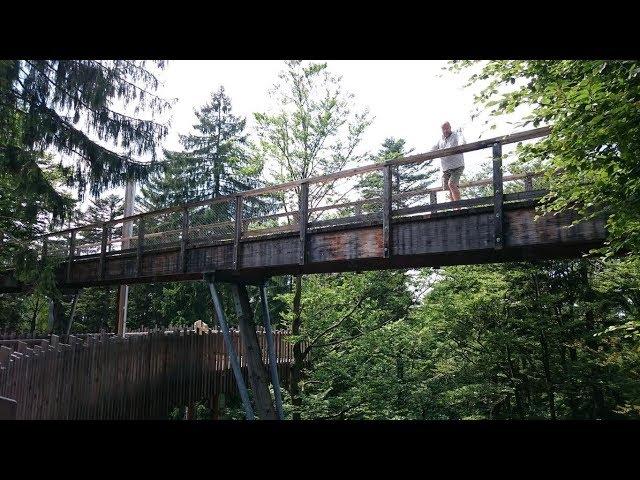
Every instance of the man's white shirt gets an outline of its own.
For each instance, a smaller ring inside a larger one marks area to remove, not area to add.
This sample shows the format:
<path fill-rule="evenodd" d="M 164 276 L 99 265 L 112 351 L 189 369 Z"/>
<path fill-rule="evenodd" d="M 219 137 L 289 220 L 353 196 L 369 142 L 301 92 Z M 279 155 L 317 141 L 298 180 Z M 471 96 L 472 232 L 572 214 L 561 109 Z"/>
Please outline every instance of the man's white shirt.
<path fill-rule="evenodd" d="M 464 136 L 460 130 L 456 130 L 451 133 L 448 138 L 441 137 L 439 141 L 433 146 L 432 151 L 439 150 L 465 144 Z M 464 157 L 462 153 L 441 157 L 442 172 L 464 166 Z"/>

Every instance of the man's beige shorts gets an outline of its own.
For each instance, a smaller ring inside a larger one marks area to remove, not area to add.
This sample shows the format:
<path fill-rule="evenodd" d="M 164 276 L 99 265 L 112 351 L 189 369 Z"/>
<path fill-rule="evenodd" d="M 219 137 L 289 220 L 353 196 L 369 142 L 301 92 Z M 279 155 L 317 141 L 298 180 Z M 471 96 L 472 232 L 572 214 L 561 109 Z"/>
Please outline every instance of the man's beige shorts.
<path fill-rule="evenodd" d="M 443 172 L 443 187 L 445 190 L 449 190 L 449 179 L 456 186 L 458 186 L 462 174 L 464 169 L 464 165 L 460 167 L 449 170 Z"/>

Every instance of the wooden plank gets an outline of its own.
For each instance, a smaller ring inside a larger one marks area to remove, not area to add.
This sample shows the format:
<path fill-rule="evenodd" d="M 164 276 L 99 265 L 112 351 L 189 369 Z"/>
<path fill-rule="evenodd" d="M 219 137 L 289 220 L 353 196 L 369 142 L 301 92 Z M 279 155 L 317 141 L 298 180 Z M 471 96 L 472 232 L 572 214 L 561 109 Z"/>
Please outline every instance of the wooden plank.
<path fill-rule="evenodd" d="M 495 143 L 492 148 L 493 156 L 493 184 L 494 206 L 494 214 L 493 218 L 494 224 L 494 248 L 498 250 L 502 249 L 504 244 L 503 233 L 504 218 L 503 217 L 503 202 L 504 200 L 502 168 L 502 145 L 499 143 Z"/>
<path fill-rule="evenodd" d="M 0 420 L 13 420 L 17 419 L 17 400 L 0 396 Z"/>
<path fill-rule="evenodd" d="M 533 181 L 532 179 L 533 175 L 531 174 L 526 174 L 524 182 L 525 187 L 525 191 L 532 191 L 533 189 Z"/>
<path fill-rule="evenodd" d="M 383 240 L 383 258 L 390 258 L 392 247 L 391 241 L 392 239 L 391 235 L 392 209 L 392 178 L 391 165 L 386 165 L 383 170 L 383 213 L 382 218 Z"/>
<path fill-rule="evenodd" d="M 529 191 L 509 193 L 503 195 L 503 202 L 519 201 L 524 200 L 528 200 L 540 198 L 547 194 L 549 192 L 546 190 L 529 190 Z"/>
<path fill-rule="evenodd" d="M 437 204 L 437 203 L 413 207 L 409 207 L 398 209 L 395 212 L 396 216 L 414 214 L 419 213 L 432 212 L 436 210 L 442 210 L 465 207 L 470 207 L 484 205 L 489 205 L 493 203 L 495 197 L 479 197 L 481 198 L 465 199 L 457 201 L 448 202 Z"/>
<path fill-rule="evenodd" d="M 299 204 L 299 233 L 300 237 L 299 246 L 299 264 L 304 265 L 307 261 L 307 237 L 308 219 L 309 197 L 308 199 L 309 191 L 309 183 L 302 183 L 300 191 Z"/>
<path fill-rule="evenodd" d="M 242 196 L 238 195 L 235 198 L 235 227 L 233 257 L 233 268 L 237 270 L 240 266 L 240 241 L 242 237 L 242 229 L 243 225 L 242 214 L 243 203 Z"/>

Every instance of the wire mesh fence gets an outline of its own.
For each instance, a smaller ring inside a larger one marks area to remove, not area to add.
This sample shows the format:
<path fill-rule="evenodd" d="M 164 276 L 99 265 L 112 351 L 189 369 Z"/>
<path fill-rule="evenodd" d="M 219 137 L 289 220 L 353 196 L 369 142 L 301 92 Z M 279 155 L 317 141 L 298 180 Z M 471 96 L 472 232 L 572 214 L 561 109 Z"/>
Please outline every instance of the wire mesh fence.
<path fill-rule="evenodd" d="M 299 204 L 300 186 L 257 195 L 246 196 L 242 197 L 242 237 L 248 237 L 297 230 L 299 226 Z"/>
<path fill-rule="evenodd" d="M 193 207 L 188 209 L 188 240 L 190 244 L 196 244 L 202 242 L 206 242 L 226 240 L 233 238 L 235 225 L 235 202 L 231 199 L 221 201 L 217 201 L 213 203 L 205 205 Z"/>
<path fill-rule="evenodd" d="M 144 228 L 144 249 L 150 249 L 179 245 L 182 235 L 183 211 L 172 211 L 168 212 L 152 213 L 145 215 Z"/>

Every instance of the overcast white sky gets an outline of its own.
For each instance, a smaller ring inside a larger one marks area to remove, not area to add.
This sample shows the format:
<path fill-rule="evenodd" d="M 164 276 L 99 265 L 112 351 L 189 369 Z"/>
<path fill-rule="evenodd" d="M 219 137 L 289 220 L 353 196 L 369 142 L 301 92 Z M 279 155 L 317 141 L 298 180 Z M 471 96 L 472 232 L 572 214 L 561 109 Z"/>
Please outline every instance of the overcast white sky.
<path fill-rule="evenodd" d="M 453 74 L 443 69 L 447 61 L 412 60 L 368 61 L 327 60 L 329 70 L 342 76 L 344 89 L 355 95 L 355 103 L 358 108 L 368 107 L 374 121 L 364 136 L 360 153 L 377 151 L 386 137 L 405 138 L 408 148 L 414 148 L 414 154 L 428 151 L 441 135 L 440 125 L 448 119 L 454 128 L 462 127 L 467 142 L 509 133 L 517 129 L 509 121 L 517 120 L 521 114 L 497 121 L 496 130 L 490 130 L 482 119 L 470 120 L 473 109 L 473 90 L 463 87 L 468 75 Z M 247 119 L 247 129 L 251 134 L 254 125 L 253 112 L 266 112 L 270 104 L 268 91 L 277 80 L 277 73 L 286 67 L 284 61 L 210 60 L 173 60 L 158 74 L 163 84 L 159 92 L 163 97 L 176 98 L 177 102 L 171 112 L 170 133 L 163 146 L 170 149 L 180 149 L 177 135 L 189 133 L 195 119 L 193 110 L 207 101 L 212 91 L 223 85 L 232 102 L 234 113 Z M 487 150 L 465 154 L 467 175 L 477 172 L 481 164 L 489 161 L 491 151 Z M 505 147 L 505 153 L 511 150 Z"/>
<path fill-rule="evenodd" d="M 368 107 L 375 120 L 365 135 L 362 147 L 364 151 L 376 151 L 385 138 L 391 136 L 405 138 L 409 147 L 415 148 L 415 153 L 426 152 L 440 137 L 440 125 L 448 119 L 454 128 L 462 127 L 468 142 L 509 132 L 514 128 L 503 122 L 492 132 L 479 120 L 471 121 L 473 106 L 473 91 L 463 87 L 466 78 L 461 75 L 454 75 L 442 69 L 446 61 L 364 61 L 328 60 L 328 66 L 331 71 L 342 76 L 345 89 L 355 94 L 355 103 L 361 107 Z M 285 66 L 283 61 L 196 61 L 172 60 L 160 75 L 165 85 L 162 91 L 163 95 L 179 99 L 172 112 L 171 133 L 164 146 L 178 150 L 178 135 L 187 133 L 194 122 L 193 109 L 207 101 L 211 92 L 222 84 L 231 99 L 236 114 L 246 117 L 249 131 L 253 128 L 253 113 L 266 111 L 269 106 L 268 91 L 276 81 L 278 72 Z M 470 168 L 474 162 L 470 154 Z M 486 151 L 481 157 L 488 156 Z"/>

